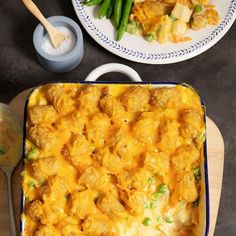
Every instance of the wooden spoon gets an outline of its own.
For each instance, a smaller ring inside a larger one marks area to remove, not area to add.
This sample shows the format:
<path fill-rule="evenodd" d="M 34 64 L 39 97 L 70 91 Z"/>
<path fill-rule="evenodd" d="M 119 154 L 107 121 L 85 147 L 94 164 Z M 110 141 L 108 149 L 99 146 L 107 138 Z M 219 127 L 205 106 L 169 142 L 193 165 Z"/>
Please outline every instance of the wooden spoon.
<path fill-rule="evenodd" d="M 40 21 L 47 31 L 51 40 L 52 44 L 55 48 L 58 48 L 62 42 L 66 39 L 66 35 L 63 33 L 59 31 L 51 24 L 47 21 L 47 20 L 42 14 L 38 8 L 32 1 L 33 0 L 22 0 L 25 5 L 32 14 Z"/>

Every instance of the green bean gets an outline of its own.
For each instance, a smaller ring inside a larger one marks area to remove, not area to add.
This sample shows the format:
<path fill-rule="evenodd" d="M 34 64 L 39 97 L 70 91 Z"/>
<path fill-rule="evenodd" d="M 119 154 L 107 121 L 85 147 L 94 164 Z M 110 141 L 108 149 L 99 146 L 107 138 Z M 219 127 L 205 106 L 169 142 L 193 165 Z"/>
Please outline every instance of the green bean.
<path fill-rule="evenodd" d="M 111 18 L 114 8 L 114 0 L 111 0 L 111 3 L 106 13 L 106 18 L 109 19 Z"/>
<path fill-rule="evenodd" d="M 86 5 L 93 0 L 85 0 L 82 2 L 85 6 Z"/>
<path fill-rule="evenodd" d="M 115 0 L 114 9 L 114 24 L 116 28 L 118 28 L 120 23 L 121 14 L 122 6 L 122 0 Z"/>
<path fill-rule="evenodd" d="M 98 18 L 101 19 L 106 15 L 107 11 L 111 4 L 111 0 L 104 0 L 99 10 L 98 14 Z"/>
<path fill-rule="evenodd" d="M 103 2 L 103 0 L 91 0 L 87 3 L 85 3 L 85 5 L 90 6 L 94 6 L 99 4 Z"/>
<path fill-rule="evenodd" d="M 121 20 L 117 34 L 116 40 L 118 41 L 121 40 L 122 37 L 124 33 L 125 32 L 129 17 L 132 5 L 132 0 L 126 0 L 126 3 L 125 3 L 123 12 Z"/>

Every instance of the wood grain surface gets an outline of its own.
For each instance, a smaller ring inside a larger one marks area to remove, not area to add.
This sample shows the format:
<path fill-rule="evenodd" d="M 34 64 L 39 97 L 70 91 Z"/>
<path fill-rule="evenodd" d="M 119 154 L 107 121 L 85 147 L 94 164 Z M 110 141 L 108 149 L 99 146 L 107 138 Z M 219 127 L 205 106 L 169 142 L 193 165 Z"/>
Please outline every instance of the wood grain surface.
<path fill-rule="evenodd" d="M 219 130 L 214 122 L 209 118 L 207 118 L 207 137 L 208 171 L 209 175 L 210 195 L 210 236 L 213 236 L 218 213 L 221 191 L 223 175 L 224 157 L 224 144 L 222 136 Z M 3 172 L 0 170 L 0 236 L 10 236 L 10 232 L 8 216 L 7 199 L 7 192 L 6 179 Z M 14 172 L 12 185 L 16 220 L 18 224 L 18 229 L 19 231 L 20 213 L 21 202 L 20 201 L 21 195 L 20 178 L 21 164 L 20 162 Z M 31 89 L 27 89 L 29 90 L 24 91 L 17 96 L 12 100 L 10 104 L 12 108 L 16 111 L 19 117 L 23 122 L 23 117 L 24 105 L 26 98 L 29 93 Z"/>

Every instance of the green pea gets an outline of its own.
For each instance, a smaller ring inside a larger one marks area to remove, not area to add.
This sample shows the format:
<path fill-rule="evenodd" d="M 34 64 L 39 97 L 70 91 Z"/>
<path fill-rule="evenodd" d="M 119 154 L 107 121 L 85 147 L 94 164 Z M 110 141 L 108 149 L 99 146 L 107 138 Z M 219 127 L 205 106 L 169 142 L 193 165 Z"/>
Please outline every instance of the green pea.
<path fill-rule="evenodd" d="M 195 139 L 195 142 L 198 144 L 203 144 L 201 143 L 205 142 L 206 138 L 206 136 L 205 132 L 203 132 L 198 135 L 197 136 Z"/>
<path fill-rule="evenodd" d="M 167 223 L 173 223 L 173 221 L 172 217 L 166 217 L 165 220 Z"/>
<path fill-rule="evenodd" d="M 31 197 L 25 197 L 25 199 L 27 202 L 31 202 L 32 201 Z"/>
<path fill-rule="evenodd" d="M 151 184 L 153 181 L 154 180 L 150 177 L 149 176 L 147 180 L 148 184 Z"/>
<path fill-rule="evenodd" d="M 203 9 L 202 5 L 199 4 L 195 6 L 194 11 L 196 13 L 200 13 Z"/>
<path fill-rule="evenodd" d="M 128 23 L 126 27 L 126 31 L 131 34 L 136 34 L 137 30 L 137 26 L 135 21 L 132 21 Z"/>
<path fill-rule="evenodd" d="M 201 178 L 200 167 L 194 167 L 193 170 L 196 181 L 199 181 Z"/>
<path fill-rule="evenodd" d="M 144 208 L 146 208 L 144 209 L 149 208 L 149 202 L 145 201 L 147 202 L 144 202 Z"/>
<path fill-rule="evenodd" d="M 31 180 L 27 183 L 28 187 L 33 188 L 37 186 L 38 182 L 35 180 Z"/>
<path fill-rule="evenodd" d="M 156 208 L 156 203 L 152 202 L 150 204 L 150 208 L 152 209 Z"/>
<path fill-rule="evenodd" d="M 37 148 L 34 146 L 33 145 L 26 155 L 26 159 L 28 160 L 32 160 L 36 159 L 36 158 L 38 154 Z"/>
<path fill-rule="evenodd" d="M 168 190 L 168 186 L 165 184 L 161 184 L 159 187 L 159 188 L 158 192 L 163 194 L 167 192 Z"/>
<path fill-rule="evenodd" d="M 177 19 L 177 18 L 171 15 L 169 16 L 171 20 L 172 19 L 174 21 L 178 20 Z"/>
<path fill-rule="evenodd" d="M 163 221 L 162 217 L 160 216 L 156 218 L 157 222 L 159 222 L 159 223 Z"/>
<path fill-rule="evenodd" d="M 154 192 L 156 193 L 153 193 L 152 198 L 153 201 L 155 201 L 159 200 L 162 194 L 158 192 Z"/>
<path fill-rule="evenodd" d="M 143 224 L 143 225 L 148 226 L 150 226 L 152 223 L 152 219 L 150 217 L 146 217 L 145 219 L 144 217 Z"/>
<path fill-rule="evenodd" d="M 154 35 L 152 33 L 148 33 L 145 37 L 145 38 L 148 42 L 152 42 L 154 39 Z"/>

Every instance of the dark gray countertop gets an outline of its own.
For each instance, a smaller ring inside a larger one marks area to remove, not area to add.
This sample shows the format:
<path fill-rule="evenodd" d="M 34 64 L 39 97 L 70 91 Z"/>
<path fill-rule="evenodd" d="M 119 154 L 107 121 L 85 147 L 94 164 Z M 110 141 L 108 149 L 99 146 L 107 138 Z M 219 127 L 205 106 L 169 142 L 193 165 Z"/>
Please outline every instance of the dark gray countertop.
<path fill-rule="evenodd" d="M 57 80 L 63 81 L 67 81 L 71 79 L 78 79 L 78 81 L 83 81 L 87 74 L 94 68 L 102 64 L 112 62 L 119 62 L 130 66 L 138 72 L 144 81 L 170 81 L 185 82 L 190 84 L 199 90 L 206 103 L 208 116 L 216 122 L 220 129 L 223 135 L 225 144 L 225 159 L 223 188 L 218 219 L 215 234 L 217 236 L 232 236 L 236 235 L 236 199 L 235 195 L 236 191 L 236 97 L 236 24 L 233 25 L 229 31 L 217 44 L 207 51 L 200 55 L 192 59 L 179 63 L 167 65 L 149 65 L 132 62 L 118 57 L 110 53 L 100 46 L 83 30 L 85 47 L 85 55 L 80 65 L 74 70 L 66 74 L 59 75 L 51 73 L 43 69 L 38 63 L 35 56 L 32 41 L 32 34 L 35 27 L 38 23 L 36 19 L 29 14 L 21 3 L 22 1 L 8 0 L 6 1 L 1 1 L 0 12 L 0 30 L 1 34 L 0 39 L 0 102 L 8 102 L 21 91 L 39 84 Z M 71 2 L 67 0 L 38 1 L 36 3 L 46 16 L 57 15 L 64 15 L 78 21 L 73 9 Z M 128 80 L 119 74 L 107 74 L 102 77 L 102 80 L 110 80 L 111 76 L 115 80 Z"/>

